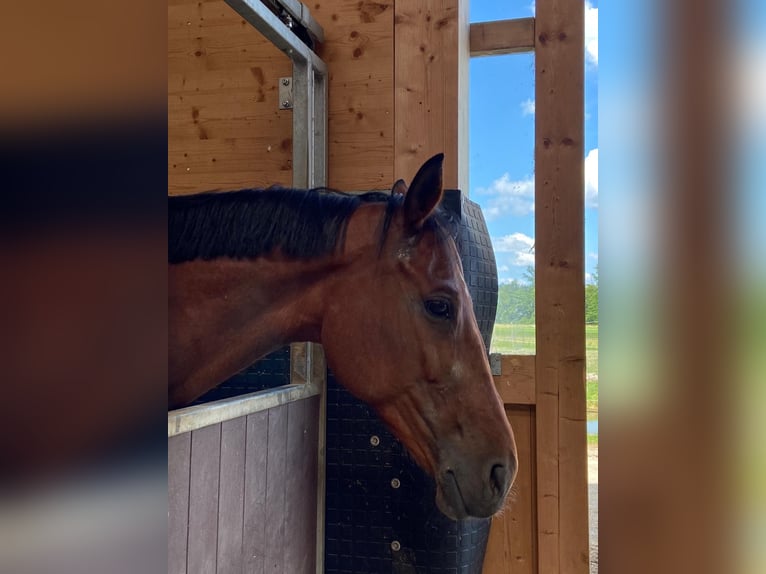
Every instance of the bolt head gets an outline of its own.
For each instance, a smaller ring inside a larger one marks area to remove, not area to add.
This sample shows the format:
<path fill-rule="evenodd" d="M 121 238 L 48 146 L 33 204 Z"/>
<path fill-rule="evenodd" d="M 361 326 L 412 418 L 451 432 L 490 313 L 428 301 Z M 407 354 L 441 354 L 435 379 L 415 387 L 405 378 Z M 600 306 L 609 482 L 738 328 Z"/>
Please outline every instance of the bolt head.
<path fill-rule="evenodd" d="M 372 446 L 377 446 L 380 444 L 380 440 L 378 436 L 377 435 L 373 435 L 370 439 L 370 442 Z"/>
<path fill-rule="evenodd" d="M 399 551 L 401 548 L 400 542 L 396 540 L 393 540 L 390 545 L 392 550 L 395 551 Z"/>
<path fill-rule="evenodd" d="M 399 488 L 401 484 L 399 479 L 398 478 L 394 478 L 391 480 L 391 484 L 392 488 L 397 489 Z"/>

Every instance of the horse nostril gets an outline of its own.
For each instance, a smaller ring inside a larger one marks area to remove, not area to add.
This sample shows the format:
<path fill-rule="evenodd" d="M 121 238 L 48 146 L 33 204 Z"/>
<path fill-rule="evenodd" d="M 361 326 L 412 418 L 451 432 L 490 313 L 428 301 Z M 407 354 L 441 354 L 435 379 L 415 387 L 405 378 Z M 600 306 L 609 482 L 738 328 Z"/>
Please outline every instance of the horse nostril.
<path fill-rule="evenodd" d="M 508 486 L 509 474 L 507 467 L 502 464 L 495 464 L 492 468 L 490 474 L 490 483 L 491 487 L 496 494 L 501 495 L 505 494 Z"/>

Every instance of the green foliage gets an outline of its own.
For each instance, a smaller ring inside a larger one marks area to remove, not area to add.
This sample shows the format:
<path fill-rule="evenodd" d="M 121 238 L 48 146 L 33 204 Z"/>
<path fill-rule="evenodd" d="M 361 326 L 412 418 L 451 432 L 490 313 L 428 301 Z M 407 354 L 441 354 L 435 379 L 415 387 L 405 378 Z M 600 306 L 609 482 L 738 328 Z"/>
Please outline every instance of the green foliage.
<path fill-rule="evenodd" d="M 591 417 L 590 413 L 598 413 L 598 380 L 597 379 L 593 380 L 588 380 L 586 384 L 586 402 L 587 410 L 589 414 L 589 418 L 597 418 L 597 414 L 595 417 Z"/>
<path fill-rule="evenodd" d="M 535 308 L 534 267 L 528 266 L 525 271 L 522 281 L 513 280 L 510 283 L 499 285 L 498 306 L 496 318 L 496 323 L 511 324 L 534 324 L 535 316 Z"/>
<path fill-rule="evenodd" d="M 505 324 L 535 324 L 535 299 L 534 268 L 530 266 L 525 270 L 522 281 L 513 280 L 509 283 L 500 285 L 498 295 L 498 305 L 496 319 L 496 323 Z M 593 276 L 593 283 L 585 285 L 585 323 L 590 324 L 598 324 L 598 266 Z"/>
<path fill-rule="evenodd" d="M 585 322 L 588 324 L 598 323 L 598 286 L 593 284 L 589 284 L 585 286 Z"/>
<path fill-rule="evenodd" d="M 498 295 L 498 306 L 496 318 L 496 323 L 511 324 L 534 324 L 535 311 L 534 287 L 514 280 L 507 284 L 500 285 Z"/>

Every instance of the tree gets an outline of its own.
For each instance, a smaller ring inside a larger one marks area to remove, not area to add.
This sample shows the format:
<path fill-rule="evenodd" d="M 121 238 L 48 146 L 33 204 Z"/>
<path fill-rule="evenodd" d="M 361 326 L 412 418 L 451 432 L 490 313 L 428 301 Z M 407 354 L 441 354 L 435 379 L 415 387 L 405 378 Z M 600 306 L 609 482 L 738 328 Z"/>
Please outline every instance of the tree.
<path fill-rule="evenodd" d="M 590 283 L 585 286 L 585 323 L 598 323 L 598 266 L 597 266 L 593 275 L 593 283 Z"/>
<path fill-rule="evenodd" d="M 534 323 L 535 311 L 534 268 L 529 266 L 524 273 L 524 282 L 516 280 L 499 286 L 496 322 L 502 324 L 529 324 Z"/>

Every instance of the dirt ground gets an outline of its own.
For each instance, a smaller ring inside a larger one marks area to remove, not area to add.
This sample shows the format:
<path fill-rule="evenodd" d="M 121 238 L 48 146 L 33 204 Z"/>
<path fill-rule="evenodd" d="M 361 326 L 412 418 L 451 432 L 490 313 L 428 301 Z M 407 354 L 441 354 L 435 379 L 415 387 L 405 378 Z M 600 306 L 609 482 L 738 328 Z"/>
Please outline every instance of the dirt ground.
<path fill-rule="evenodd" d="M 589 518 L 590 560 L 590 574 L 597 574 L 598 570 L 598 446 L 589 446 L 588 453 L 588 486 L 589 508 Z"/>

